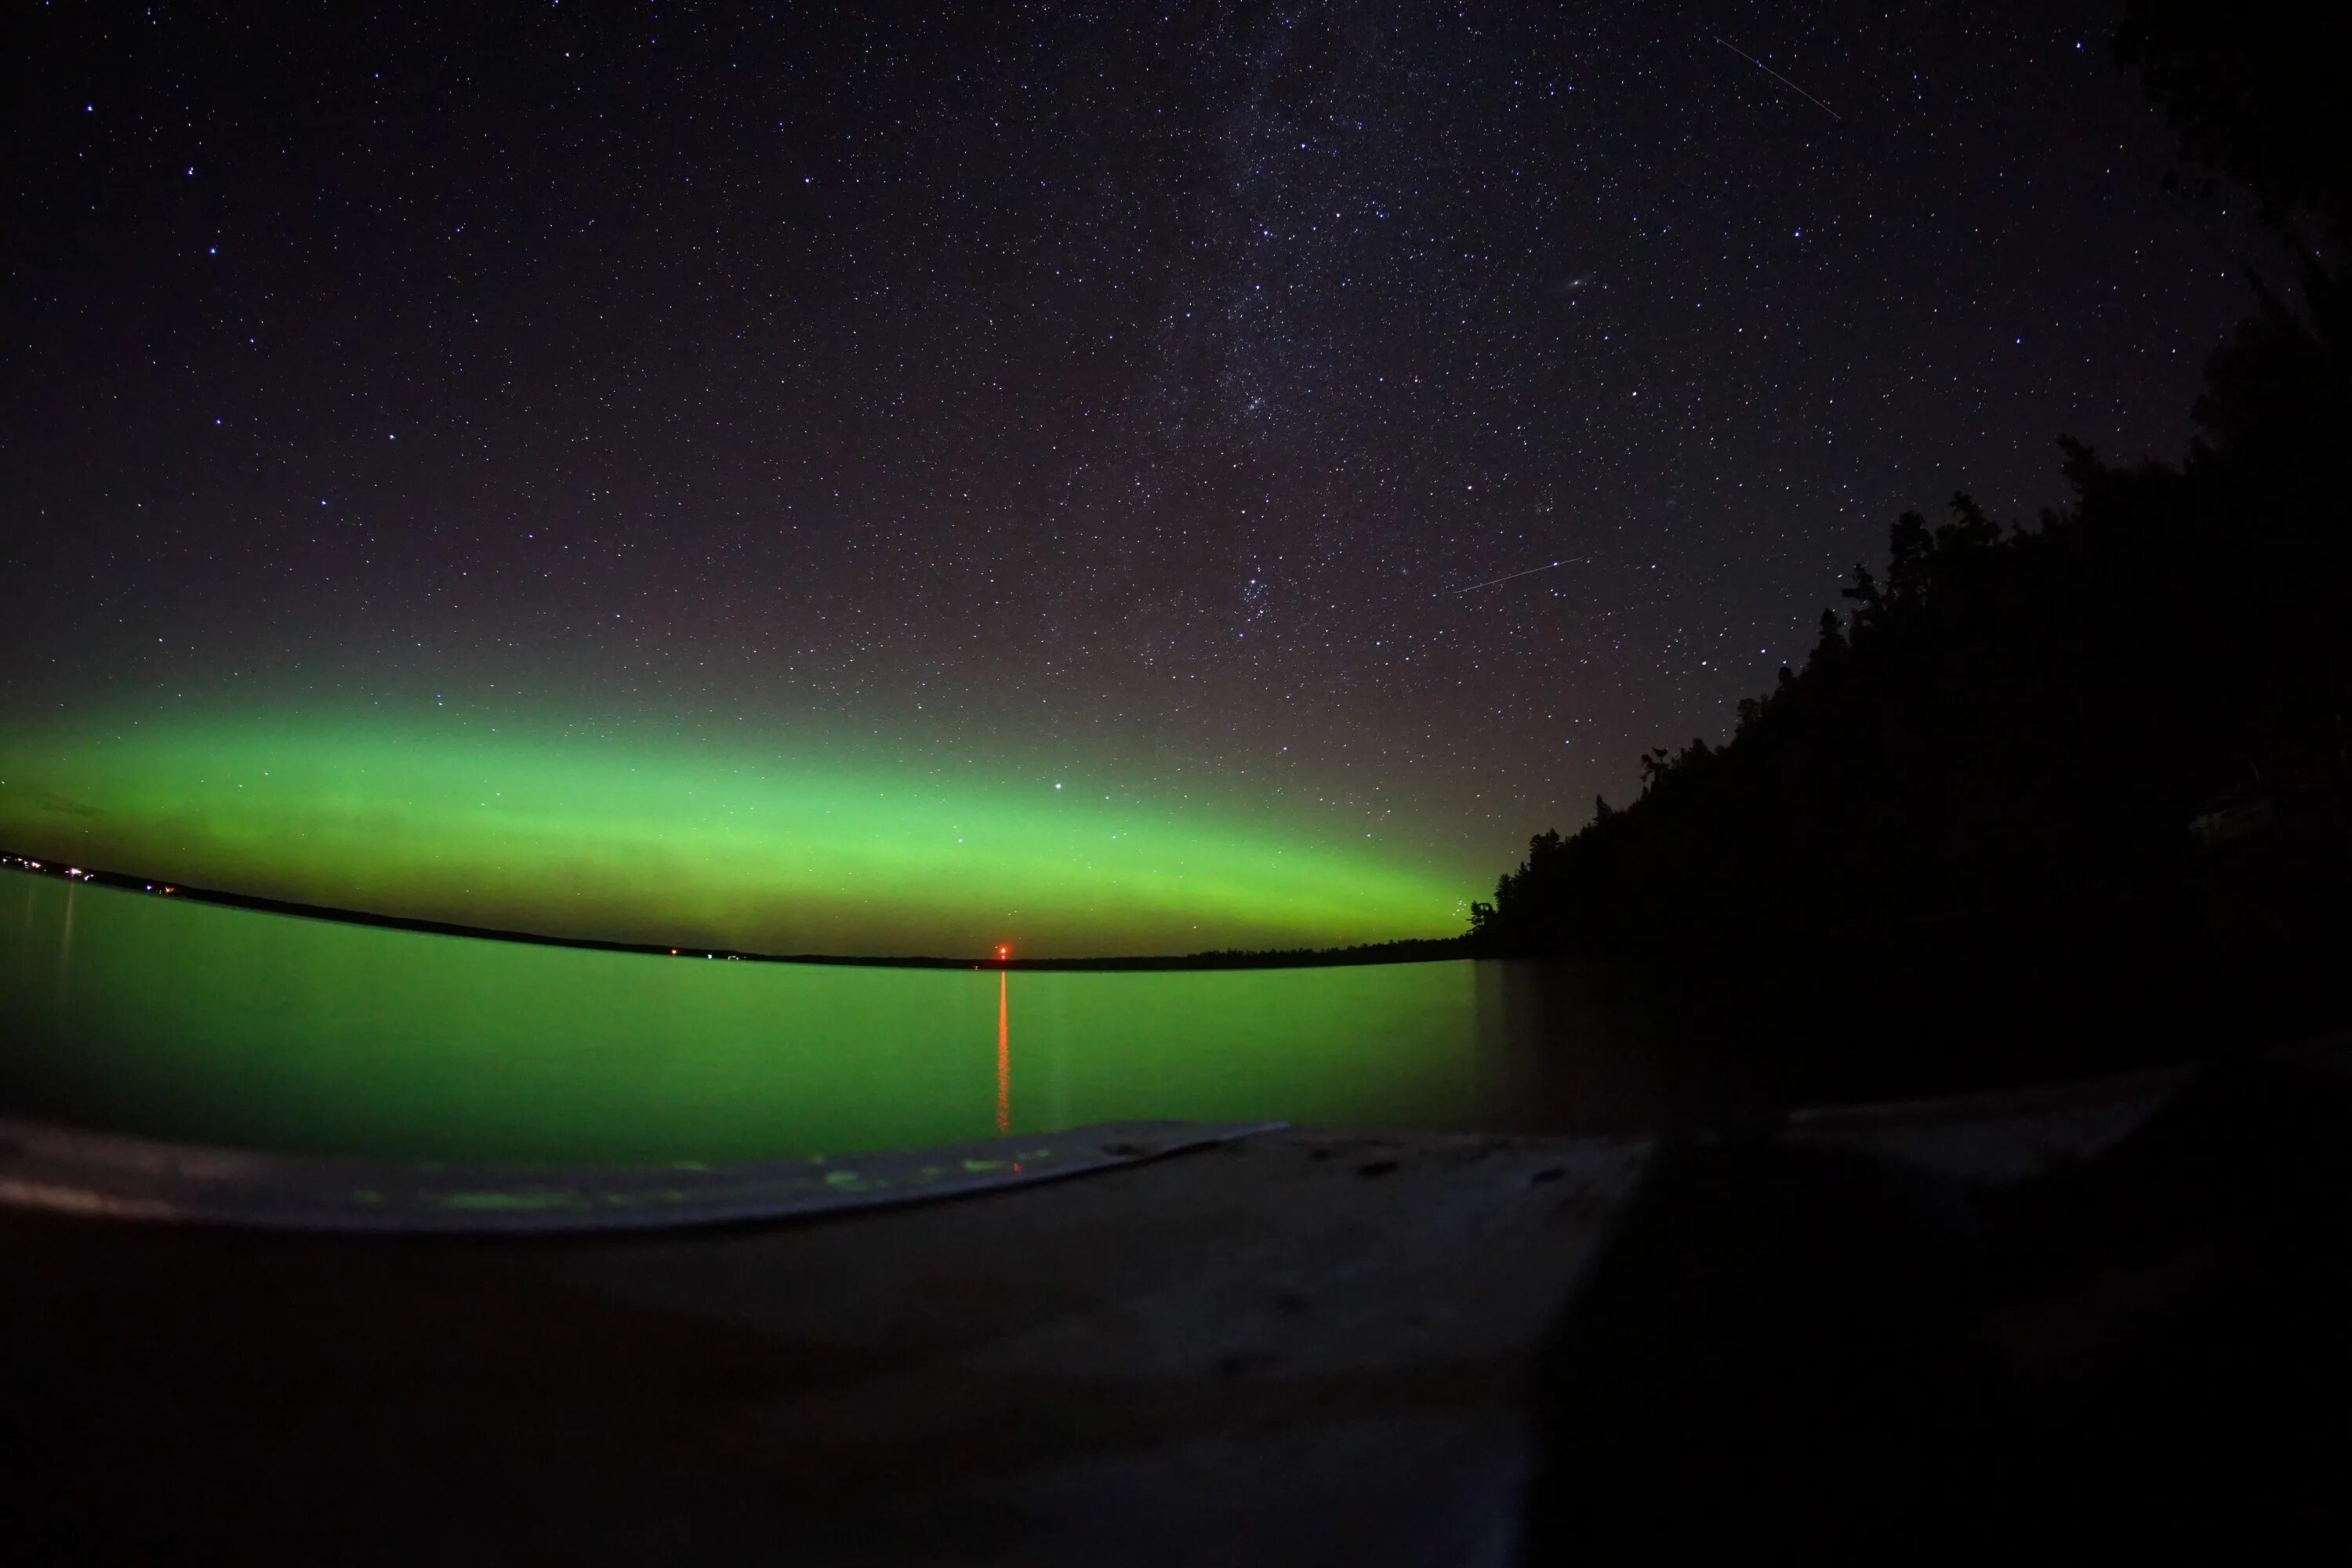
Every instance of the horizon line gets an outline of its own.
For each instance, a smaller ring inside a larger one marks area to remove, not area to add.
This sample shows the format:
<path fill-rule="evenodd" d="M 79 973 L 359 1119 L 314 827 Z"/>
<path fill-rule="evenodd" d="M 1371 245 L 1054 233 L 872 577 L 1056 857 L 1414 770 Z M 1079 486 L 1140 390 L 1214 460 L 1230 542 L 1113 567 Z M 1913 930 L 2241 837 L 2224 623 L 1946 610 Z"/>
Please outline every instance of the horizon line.
<path fill-rule="evenodd" d="M 1318 967 L 1352 963 L 1425 962 L 1446 956 L 1426 951 L 1466 946 L 1467 932 L 1449 937 L 1404 937 L 1339 947 L 1204 950 L 1185 954 L 1082 957 L 971 957 L 763 952 L 722 947 L 552 934 L 378 912 L 207 888 L 104 868 L 78 867 L 0 848 L 0 868 L 136 893 L 181 899 L 209 905 L 344 924 L 496 942 L 655 956 L 809 965 L 1007 971 L 1194 969 Z M 1412 957 L 1393 950 L 1419 949 Z"/>

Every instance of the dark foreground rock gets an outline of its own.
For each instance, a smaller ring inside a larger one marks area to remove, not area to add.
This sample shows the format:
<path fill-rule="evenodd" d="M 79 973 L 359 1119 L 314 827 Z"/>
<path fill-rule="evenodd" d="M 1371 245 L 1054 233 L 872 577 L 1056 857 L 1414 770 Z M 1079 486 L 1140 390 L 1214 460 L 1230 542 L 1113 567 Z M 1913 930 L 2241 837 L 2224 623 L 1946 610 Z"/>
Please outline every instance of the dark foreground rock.
<path fill-rule="evenodd" d="M 2342 1470 L 2352 1436 L 2352 1095 L 2339 1049 L 2126 1081 L 2068 1108 L 2059 1096 L 1803 1118 L 1770 1140 L 1691 1143 L 1662 1152 L 1609 1253 L 1555 1331 L 1538 1381 L 1541 1463 L 1529 1494 L 1528 1562 L 1730 1552 L 1748 1557 L 1886 1561 L 2299 1560 L 2337 1551 L 2351 1513 Z"/>
<path fill-rule="evenodd" d="M 0 1425 L 14 1549 L 26 1560 L 773 1562 L 813 1563 L 1507 1563 L 1696 1556 L 1873 1560 L 2302 1557 L 2341 1537 L 2352 1419 L 2352 1089 L 2343 1044 L 2257 1061 L 2005 1094 L 1680 1127 L 1662 1140 L 1267 1134 L 1039 1186 L 816 1219 L 606 1236 L 330 1237 L 0 1211 Z"/>

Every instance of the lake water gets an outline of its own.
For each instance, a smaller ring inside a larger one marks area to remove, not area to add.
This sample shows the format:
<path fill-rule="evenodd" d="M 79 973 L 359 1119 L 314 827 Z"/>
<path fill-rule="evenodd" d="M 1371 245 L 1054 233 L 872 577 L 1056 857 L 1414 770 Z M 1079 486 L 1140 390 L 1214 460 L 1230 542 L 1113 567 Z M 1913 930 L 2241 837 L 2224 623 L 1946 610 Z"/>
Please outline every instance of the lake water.
<path fill-rule="evenodd" d="M 216 907 L 13 872 L 0 873 L 0 1111 L 222 1145 L 451 1160 L 627 1163 L 779 1157 L 916 1145 L 1126 1119 L 1284 1120 L 1308 1126 L 1500 1130 L 1566 1125 L 1555 1056 L 1534 1042 L 1525 972 L 1468 961 L 1281 970 L 1139 973 L 1003 972 L 806 965 L 617 953 L 412 932 Z"/>

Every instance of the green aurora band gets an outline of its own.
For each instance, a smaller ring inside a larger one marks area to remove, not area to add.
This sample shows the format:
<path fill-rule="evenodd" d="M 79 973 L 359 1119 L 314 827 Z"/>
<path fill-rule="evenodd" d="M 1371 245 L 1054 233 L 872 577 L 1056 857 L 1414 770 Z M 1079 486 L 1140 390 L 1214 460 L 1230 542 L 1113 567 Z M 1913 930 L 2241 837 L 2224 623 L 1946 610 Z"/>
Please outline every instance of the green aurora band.
<path fill-rule="evenodd" d="M 1458 932 L 1470 878 L 1402 847 L 1273 808 L 1156 799 L 1102 783 L 990 775 L 975 768 L 845 763 L 830 751 L 567 733 L 476 724 L 325 716 L 59 727 L 0 736 L 0 848 L 272 899 L 541 934 L 794 953 L 980 956 L 1003 942 L 1031 958 L 1180 953 L 1230 947 L 1319 946 Z"/>

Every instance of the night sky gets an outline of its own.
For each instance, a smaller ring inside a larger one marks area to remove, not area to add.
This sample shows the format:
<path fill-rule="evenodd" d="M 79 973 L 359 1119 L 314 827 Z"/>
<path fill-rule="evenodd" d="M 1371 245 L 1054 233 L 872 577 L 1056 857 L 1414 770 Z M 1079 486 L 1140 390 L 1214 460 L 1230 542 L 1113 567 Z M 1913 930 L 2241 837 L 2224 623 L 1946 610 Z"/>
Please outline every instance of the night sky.
<path fill-rule="evenodd" d="M 908 831 L 870 884 L 921 883 L 931 835 L 990 809 L 1045 833 L 1067 801 L 1145 822 L 1147 843 L 1230 850 L 1225 901 L 1172 895 L 1079 918 L 1091 861 L 1007 901 L 1002 928 L 1067 952 L 1444 933 L 1533 833 L 1630 794 L 1642 749 L 1727 732 L 1733 703 L 1803 654 L 1843 572 L 1881 553 L 1892 518 L 1965 489 L 2006 519 L 2058 500 L 2057 435 L 2118 455 L 2178 456 L 2204 356 L 2248 305 L 2238 219 L 2160 189 L 2170 141 L 2108 53 L 2099 5 L 603 5 L 16 8 L 4 53 L 7 186 L 0 362 L 0 844 L 61 853 L 72 836 L 233 881 L 255 829 L 192 849 L 226 769 L 301 752 L 308 789 L 372 747 L 432 751 L 393 802 L 348 806 L 299 869 L 248 878 L 268 890 L 462 915 L 478 891 L 406 892 L 388 859 L 430 856 L 474 787 L 423 797 L 469 747 L 580 798 L 610 765 L 897 781 Z M 763 940 L 872 951 L 995 938 L 952 900 L 894 931 L 887 889 L 855 926 L 730 925 Z M 1287 921 L 1252 916 L 1251 855 L 1352 856 L 1344 907 Z M 663 838 L 660 804 L 606 810 L 676 858 L 709 851 Z M 574 929 L 631 929 L 621 882 Z"/>

